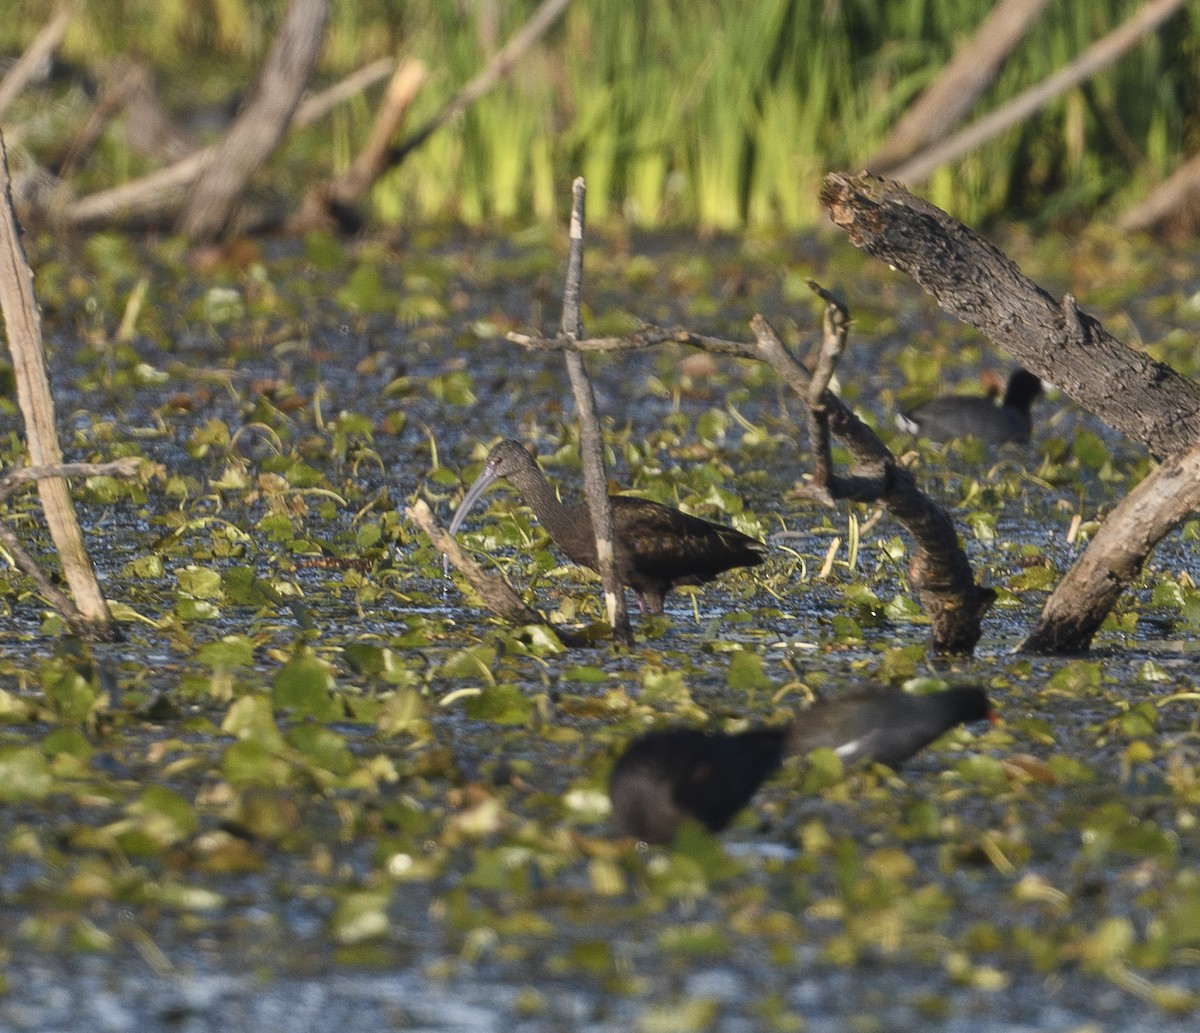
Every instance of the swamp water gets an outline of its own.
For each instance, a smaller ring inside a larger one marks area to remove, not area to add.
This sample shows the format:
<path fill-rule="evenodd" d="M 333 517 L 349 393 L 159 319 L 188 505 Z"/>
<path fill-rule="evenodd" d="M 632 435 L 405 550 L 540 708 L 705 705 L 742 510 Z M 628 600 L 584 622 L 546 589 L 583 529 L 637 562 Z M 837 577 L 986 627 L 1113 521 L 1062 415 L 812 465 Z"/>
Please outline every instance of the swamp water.
<path fill-rule="evenodd" d="M 67 639 L 18 575 L 4 573 L 0 650 L 0 1029 L 31 1030 L 770 1030 L 1107 1031 L 1193 1029 L 1200 1000 L 1200 951 L 1195 524 L 1168 538 L 1087 658 L 1031 659 L 1012 653 L 1082 542 L 1067 540 L 1076 514 L 1083 531 L 1146 470 L 1146 457 L 1060 398 L 1040 403 L 1029 449 L 919 451 L 921 482 L 952 509 L 980 578 L 1002 590 L 975 658 L 934 663 L 906 586 L 907 549 L 896 525 L 865 510 L 820 510 L 791 496 L 806 467 L 800 409 L 762 368 L 667 348 L 590 361 L 611 447 L 613 481 L 776 541 L 767 565 L 670 598 L 665 619 L 635 617 L 636 647 L 564 650 L 538 630 L 502 628 L 440 573 L 440 558 L 396 510 L 421 495 L 445 522 L 491 441 L 506 435 L 536 441 L 546 473 L 570 495 L 580 487 L 571 402 L 559 359 L 504 343 L 504 330 L 554 325 L 563 249 L 551 236 L 446 241 L 423 233 L 398 246 L 314 239 L 240 267 L 194 272 L 168 247 L 150 256 L 103 237 L 69 257 L 45 243 L 31 247 L 68 459 L 145 455 L 157 470 L 135 486 L 101 480 L 75 485 L 89 542 L 125 641 L 88 647 Z M 748 316 L 760 310 L 795 342 L 812 342 L 820 313 L 802 285 L 808 275 L 845 295 L 855 321 L 841 391 L 903 451 L 913 444 L 889 427 L 892 410 L 1010 362 L 943 317 L 911 284 L 853 253 L 842 240 L 739 243 L 610 239 L 588 250 L 584 294 L 592 333 L 623 333 L 643 319 L 746 340 Z M 608 767 L 633 735 L 670 721 L 726 727 L 789 719 L 810 699 L 862 678 L 983 683 L 1006 723 L 952 734 L 896 775 L 794 766 L 773 780 L 722 838 L 688 835 L 670 852 L 615 841 L 603 798 Z M 1192 375 L 1200 277 L 1184 256 L 1082 243 L 1066 264 L 1026 245 L 1018 257 L 1035 278 Z M 555 620 L 589 623 L 600 616 L 595 581 L 561 562 L 512 495 L 495 489 L 461 535 Z M 7 519 L 44 550 L 33 500 L 22 496 Z M 148 287 L 127 341 L 116 332 L 141 277 Z"/>

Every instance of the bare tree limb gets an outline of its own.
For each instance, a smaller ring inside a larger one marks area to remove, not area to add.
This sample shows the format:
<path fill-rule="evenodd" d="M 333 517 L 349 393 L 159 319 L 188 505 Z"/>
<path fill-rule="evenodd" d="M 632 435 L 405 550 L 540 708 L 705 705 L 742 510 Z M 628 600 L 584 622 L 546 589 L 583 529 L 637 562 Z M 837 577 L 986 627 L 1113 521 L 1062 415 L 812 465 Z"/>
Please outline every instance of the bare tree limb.
<path fill-rule="evenodd" d="M 899 184 L 867 175 L 853 176 L 838 173 L 827 175 L 820 195 L 835 224 L 845 229 L 854 245 L 912 277 L 933 296 L 944 310 L 975 328 L 1033 372 L 1059 385 L 1068 396 L 1160 457 L 1187 450 L 1200 436 L 1200 387 L 1170 367 L 1126 346 L 1107 332 L 1099 322 L 1072 304 L 1064 306 L 1022 274 L 1016 265 L 996 247 L 927 201 L 913 196 Z"/>
<path fill-rule="evenodd" d="M 39 315 L 33 289 L 33 275 L 22 247 L 12 202 L 7 152 L 0 134 L 0 302 L 13 361 L 18 401 L 25 423 L 28 452 L 34 466 L 52 466 L 63 462 L 57 432 L 54 405 L 45 367 Z M 111 630 L 110 614 L 89 559 L 66 480 L 55 478 L 37 482 L 46 521 L 79 612 L 95 634 L 104 635 Z"/>
<path fill-rule="evenodd" d="M 546 32 L 567 6 L 571 0 L 544 0 L 525 25 L 513 35 L 480 72 L 473 78 L 429 120 L 393 149 L 388 157 L 392 166 L 402 162 L 407 155 L 420 146 L 439 129 L 458 116 L 503 80 L 531 46 Z"/>
<path fill-rule="evenodd" d="M 417 59 L 410 59 L 397 67 L 381 102 L 367 143 L 348 169 L 337 177 L 309 191 L 296 215 L 288 220 L 288 231 L 298 232 L 320 225 L 335 225 L 348 230 L 357 229 L 361 220 L 357 213 L 357 208 L 373 184 L 387 170 L 390 144 L 403 122 L 410 107 L 428 76 L 426 65 Z"/>
<path fill-rule="evenodd" d="M 563 352 L 579 415 L 581 451 L 587 504 L 596 544 L 597 564 L 602 583 L 608 619 L 618 643 L 632 644 L 632 633 L 625 601 L 625 593 L 616 568 L 614 524 L 603 457 L 603 445 L 594 392 L 582 354 L 574 349 Z M 580 176 L 573 181 L 568 260 L 563 299 L 562 334 L 568 341 L 578 341 L 583 335 L 581 309 L 585 216 L 585 182 Z"/>
<path fill-rule="evenodd" d="M 1165 180 L 1156 186 L 1142 202 L 1125 212 L 1117 221 L 1118 228 L 1127 232 L 1156 230 L 1172 222 L 1185 231 L 1200 225 L 1200 154 L 1188 160 Z"/>
<path fill-rule="evenodd" d="M 434 547 L 444 555 L 464 576 L 490 609 L 504 620 L 517 625 L 544 625 L 550 627 L 564 644 L 571 646 L 587 645 L 583 637 L 551 624 L 535 610 L 525 604 L 507 582 L 500 576 L 487 574 L 479 566 L 437 522 L 427 504 L 422 500 L 417 500 L 414 504 L 405 508 L 405 515 L 428 536 Z"/>
<path fill-rule="evenodd" d="M 191 238 L 204 240 L 226 235 L 231 229 L 249 180 L 278 144 L 291 121 L 318 55 L 329 14 L 329 0 L 292 0 L 264 63 L 252 94 L 199 177 L 181 218 L 180 229 Z"/>
<path fill-rule="evenodd" d="M 831 390 L 822 392 L 817 406 L 809 409 L 820 428 L 813 446 L 817 477 L 826 476 L 826 484 L 813 483 L 819 497 L 881 503 L 913 538 L 915 546 L 909 568 L 910 579 L 923 609 L 930 616 L 932 648 L 942 654 L 970 654 L 980 638 L 982 619 L 995 601 L 995 590 L 976 585 L 968 558 L 959 544 L 957 532 L 949 514 L 921 491 L 910 472 L 898 464 L 885 444 Z M 813 382 L 805 367 L 790 354 L 770 324 L 758 314 L 750 321 L 761 357 L 803 400 L 813 396 Z M 834 475 L 827 447 L 831 431 L 850 449 L 857 466 L 848 478 Z M 831 317 L 829 332 L 839 334 L 837 317 Z M 818 447 L 826 453 L 818 459 L 815 454 Z"/>
<path fill-rule="evenodd" d="M 884 174 L 922 148 L 944 139 L 963 118 L 995 79 L 1001 67 L 1051 0 L 998 0 L 971 38 L 960 45 L 937 79 L 917 99 L 894 125 L 881 149 L 863 164 L 874 172 Z"/>
<path fill-rule="evenodd" d="M 217 144 L 202 149 L 167 167 L 125 184 L 87 196 L 69 204 L 56 216 L 64 223 L 78 227 L 129 222 L 139 217 L 146 222 L 178 210 L 187 187 L 214 158 L 217 152 Z M 297 110 L 292 122 L 294 127 L 304 127 L 324 117 L 334 106 L 385 77 L 393 67 L 391 59 L 381 59 L 358 70 L 339 82 L 305 100 Z"/>
<path fill-rule="evenodd" d="M 604 338 L 584 338 L 577 341 L 570 341 L 561 336 L 550 338 L 513 332 L 507 334 L 506 339 L 530 350 L 572 351 L 610 353 L 639 350 L 665 343 L 677 343 L 690 345 L 715 354 L 721 354 L 750 359 L 758 359 L 754 344 L 712 337 L 694 333 L 682 327 L 663 328 L 648 324 L 639 331 L 624 336 Z"/>
<path fill-rule="evenodd" d="M 37 71 L 39 67 L 58 47 L 69 23 L 71 15 L 69 5 L 60 5 L 51 18 L 39 32 L 21 57 L 0 82 L 0 116 L 4 112 Z"/>
<path fill-rule="evenodd" d="M 1170 458 L 1141 481 L 1106 518 L 1078 561 L 1058 584 L 1043 609 L 1036 626 L 1021 646 L 1022 651 L 1043 654 L 1085 651 L 1121 593 L 1133 582 L 1151 552 L 1165 536 L 1200 507 L 1200 445 L 1183 454 Z"/>
<path fill-rule="evenodd" d="M 938 168 L 961 157 L 1025 119 L 1069 89 L 1080 84 L 1115 61 L 1182 7 L 1187 0 L 1148 0 L 1126 22 L 1094 44 L 1081 56 L 1043 81 L 986 115 L 958 134 L 919 153 L 890 171 L 891 178 L 908 183 L 921 182 Z"/>
<path fill-rule="evenodd" d="M 133 455 L 104 463 L 63 463 L 46 466 L 29 466 L 10 469 L 0 476 L 0 501 L 4 500 L 26 485 L 51 478 L 93 477 L 98 476 L 129 477 L 135 476 L 145 461 Z"/>

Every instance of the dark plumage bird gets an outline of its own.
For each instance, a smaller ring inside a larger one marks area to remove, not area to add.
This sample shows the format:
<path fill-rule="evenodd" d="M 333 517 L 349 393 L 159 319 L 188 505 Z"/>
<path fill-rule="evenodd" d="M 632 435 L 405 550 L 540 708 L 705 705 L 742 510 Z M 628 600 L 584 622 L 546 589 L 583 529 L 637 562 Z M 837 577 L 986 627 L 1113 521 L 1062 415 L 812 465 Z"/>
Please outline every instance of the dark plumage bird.
<path fill-rule="evenodd" d="M 623 833 L 651 843 L 670 843 L 684 820 L 695 819 L 715 833 L 723 830 L 788 756 L 804 755 L 818 748 L 832 748 L 846 764 L 878 762 L 895 768 L 956 725 L 993 716 L 985 693 L 977 687 L 960 687 L 925 695 L 915 695 L 878 685 L 863 685 L 809 707 L 788 726 L 751 730 L 733 735 L 683 728 L 654 731 L 634 741 L 617 760 L 610 775 L 609 792 L 615 822 Z"/>
<path fill-rule="evenodd" d="M 1032 429 L 1031 405 L 1043 393 L 1042 381 L 1034 374 L 1018 368 L 1010 375 L 1002 402 L 998 406 L 991 397 L 951 396 L 937 398 L 896 418 L 897 426 L 907 432 L 939 443 L 971 436 L 992 444 L 1029 441 Z"/>
<path fill-rule="evenodd" d="M 765 545 L 741 533 L 652 501 L 624 496 L 609 496 L 613 508 L 615 565 L 621 582 L 634 590 L 643 611 L 661 614 L 665 595 L 677 585 L 703 583 L 732 568 L 762 564 Z M 450 524 L 449 533 L 455 534 L 474 504 L 496 479 L 508 478 L 532 510 L 557 546 L 575 563 L 594 569 L 599 568 L 589 511 L 585 505 L 564 505 L 539 469 L 533 456 L 519 441 L 504 440 L 492 449 L 479 476 L 467 491 Z"/>

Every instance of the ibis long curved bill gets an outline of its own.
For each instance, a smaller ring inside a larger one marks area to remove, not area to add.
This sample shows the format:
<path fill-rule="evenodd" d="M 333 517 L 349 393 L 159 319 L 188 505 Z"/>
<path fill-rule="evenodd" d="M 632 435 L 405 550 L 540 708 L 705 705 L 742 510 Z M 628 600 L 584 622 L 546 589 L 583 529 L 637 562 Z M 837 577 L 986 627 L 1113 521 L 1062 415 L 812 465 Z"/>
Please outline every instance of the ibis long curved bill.
<path fill-rule="evenodd" d="M 704 583 L 726 570 L 763 563 L 765 545 L 735 530 L 648 500 L 620 495 L 611 497 L 614 525 L 614 555 L 619 581 L 633 589 L 644 612 L 662 613 L 664 596 L 677 585 Z M 456 533 L 481 495 L 499 478 L 510 480 L 554 542 L 574 562 L 595 570 L 598 566 L 592 523 L 586 505 L 565 506 L 538 467 L 532 454 L 519 441 L 505 440 L 496 445 L 489 454 L 483 469 L 466 493 L 450 524 L 450 534 Z"/>

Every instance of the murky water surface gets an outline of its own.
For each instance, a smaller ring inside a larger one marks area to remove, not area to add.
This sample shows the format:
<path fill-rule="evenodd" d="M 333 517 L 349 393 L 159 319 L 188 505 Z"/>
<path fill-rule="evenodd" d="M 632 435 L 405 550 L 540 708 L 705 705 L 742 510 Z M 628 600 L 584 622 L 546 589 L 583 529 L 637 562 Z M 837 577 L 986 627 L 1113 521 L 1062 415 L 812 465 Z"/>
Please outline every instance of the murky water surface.
<path fill-rule="evenodd" d="M 1110 507 L 1144 465 L 1144 454 L 1059 397 L 1040 404 L 1033 447 L 920 453 L 921 479 L 953 508 L 982 579 L 1006 589 L 974 659 L 937 664 L 919 655 L 926 629 L 906 613 L 905 554 L 899 528 L 862 510 L 856 564 L 849 568 L 847 511 L 820 511 L 791 496 L 805 469 L 803 422 L 780 386 L 753 366 L 663 348 L 591 362 L 613 446 L 612 479 L 780 538 L 768 565 L 669 600 L 666 620 L 641 619 L 636 647 L 551 653 L 497 625 L 440 572 L 422 536 L 384 517 L 420 495 L 446 520 L 487 445 L 502 434 L 537 442 L 548 473 L 573 493 L 582 479 L 569 454 L 573 411 L 558 355 L 523 352 L 499 338 L 503 328 L 553 327 L 561 256 L 556 241 L 411 240 L 374 265 L 381 279 L 374 312 L 343 298 L 349 268 L 322 271 L 291 246 L 212 281 L 166 266 L 152 274 L 150 332 L 119 348 L 110 342 L 118 314 L 89 307 L 86 275 L 48 305 L 46 327 L 70 459 L 143 453 L 163 467 L 139 498 L 86 495 L 80 510 L 108 597 L 145 617 L 80 661 L 110 694 L 112 714 L 96 725 L 42 715 L 4 726 L 0 747 L 40 746 L 52 761 L 53 793 L 0 804 L 0 1028 L 24 1031 L 591 1030 L 1129 1031 L 1194 1029 L 1200 985 L 1194 613 L 1183 599 L 1199 576 L 1191 531 L 1167 540 L 1091 656 L 1080 662 L 1013 655 L 1058 573 L 1080 553 L 1069 527 Z M 668 853 L 620 845 L 597 804 L 611 759 L 634 734 L 656 723 L 787 719 L 813 690 L 827 695 L 858 678 L 915 676 L 985 683 L 1007 724 L 956 733 L 895 778 L 868 774 L 814 788 L 797 769 L 770 783 L 718 848 L 702 840 Z M 945 320 L 908 282 L 848 253 L 841 239 L 757 245 L 658 238 L 607 242 L 589 257 L 588 316 L 613 333 L 640 318 L 743 339 L 756 310 L 807 342 L 819 316 L 797 285 L 810 275 L 847 296 L 857 324 L 840 376 L 844 394 L 887 433 L 897 403 L 1011 363 Z M 496 491 L 464 536 L 558 620 L 597 618 L 596 584 L 555 560 L 512 497 Z M 341 712 L 304 718 L 277 707 L 293 767 L 240 773 L 233 765 L 235 700 L 269 697 L 300 642 L 329 666 Z M 1184 259 L 1157 256 L 1157 279 L 1103 307 L 1063 275 L 1086 309 L 1168 353 L 1171 329 L 1196 329 L 1199 274 Z M 71 654 L 29 593 L 6 595 L 4 689 L 23 702 L 45 699 L 45 666 Z M 176 836 L 146 822 L 148 786 L 177 793 L 196 824 Z M 300 765 L 305 725 L 330 731 L 352 760 Z M 412 692 L 423 731 L 387 731 L 379 710 L 401 691 Z M 232 634 L 252 641 L 252 660 L 227 671 L 202 651 Z M 212 287 L 230 290 L 249 310 L 214 322 Z M 77 762 L 47 743 L 63 727 L 86 731 Z M 230 568 L 243 567 L 283 596 L 231 589 Z M 371 432 L 339 443 L 334 426 L 343 413 L 364 415 Z M 730 658 L 747 651 L 759 662 L 740 682 Z M 834 538 L 842 539 L 829 575 L 818 576 Z M 196 568 L 222 575 L 206 596 Z"/>

